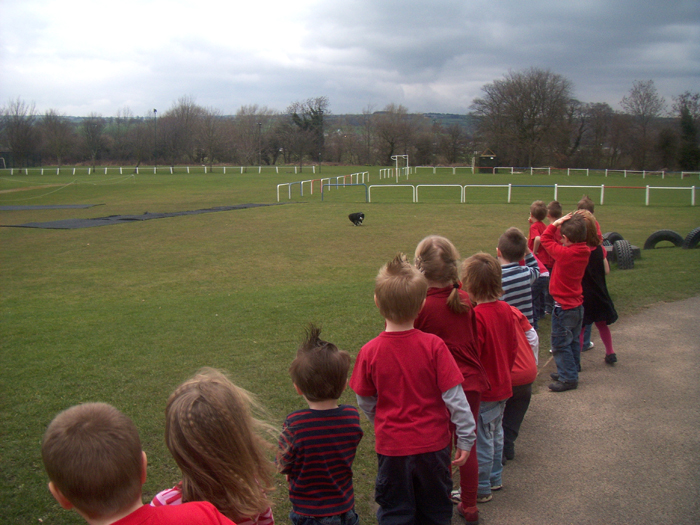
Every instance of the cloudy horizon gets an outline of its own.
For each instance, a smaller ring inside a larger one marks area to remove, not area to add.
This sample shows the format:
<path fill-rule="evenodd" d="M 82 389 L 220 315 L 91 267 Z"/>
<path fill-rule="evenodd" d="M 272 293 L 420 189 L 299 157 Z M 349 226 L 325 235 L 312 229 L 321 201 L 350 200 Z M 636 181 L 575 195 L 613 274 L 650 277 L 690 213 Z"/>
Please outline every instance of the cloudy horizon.
<path fill-rule="evenodd" d="M 128 107 L 135 116 L 167 111 L 182 96 L 191 96 L 197 104 L 233 115 L 243 105 L 255 105 L 281 111 L 293 102 L 326 95 L 332 114 L 360 113 L 366 108 L 380 110 L 390 103 L 401 104 L 413 113 L 467 113 L 482 87 L 510 72 L 535 68 L 548 69 L 572 82 L 574 97 L 584 102 L 606 102 L 616 109 L 635 81 L 652 80 L 670 108 L 673 98 L 686 91 L 700 92 L 700 2 L 680 0 L 650 2 L 583 0 L 574 3 L 545 0 L 500 2 L 440 0 L 428 3 L 413 0 L 355 1 L 299 0 L 295 3 L 263 0 L 244 6 L 205 0 L 195 3 L 179 0 L 125 0 L 118 4 L 101 5 L 87 0 L 4 0 L 0 5 L 0 106 L 20 96 L 41 114 L 50 108 L 70 116 L 85 116 L 94 112 L 109 117 Z"/>

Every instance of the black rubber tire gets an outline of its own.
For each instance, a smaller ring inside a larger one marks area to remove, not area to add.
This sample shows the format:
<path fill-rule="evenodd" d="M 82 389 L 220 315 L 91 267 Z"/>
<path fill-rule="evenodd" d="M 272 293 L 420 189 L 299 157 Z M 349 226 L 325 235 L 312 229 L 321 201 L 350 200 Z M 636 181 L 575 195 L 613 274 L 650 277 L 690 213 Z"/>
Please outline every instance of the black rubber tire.
<path fill-rule="evenodd" d="M 634 257 L 632 247 L 630 243 L 624 239 L 622 240 L 615 241 L 613 248 L 616 257 L 617 264 L 619 269 L 630 269 L 634 268 Z"/>
<path fill-rule="evenodd" d="M 681 246 L 685 249 L 691 249 L 696 247 L 700 241 L 700 226 L 691 231 L 685 238 Z"/>
<path fill-rule="evenodd" d="M 624 240 L 623 236 L 616 232 L 608 232 L 603 234 L 603 238 L 604 242 L 606 239 L 612 246 L 616 241 L 620 240 Z"/>
<path fill-rule="evenodd" d="M 659 242 L 667 241 L 672 243 L 674 246 L 678 247 L 682 246 L 684 239 L 677 232 L 670 230 L 658 230 L 650 235 L 646 241 L 643 248 L 645 250 L 650 249 L 654 249 Z"/>

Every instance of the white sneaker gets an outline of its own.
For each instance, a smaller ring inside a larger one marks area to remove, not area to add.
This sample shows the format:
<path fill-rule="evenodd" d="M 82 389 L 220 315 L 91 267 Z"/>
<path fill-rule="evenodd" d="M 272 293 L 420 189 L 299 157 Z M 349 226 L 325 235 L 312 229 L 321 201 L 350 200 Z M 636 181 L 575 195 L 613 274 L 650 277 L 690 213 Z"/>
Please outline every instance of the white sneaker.
<path fill-rule="evenodd" d="M 451 491 L 450 497 L 453 502 L 456 503 L 460 503 L 461 501 L 461 489 L 462 488 Z"/>

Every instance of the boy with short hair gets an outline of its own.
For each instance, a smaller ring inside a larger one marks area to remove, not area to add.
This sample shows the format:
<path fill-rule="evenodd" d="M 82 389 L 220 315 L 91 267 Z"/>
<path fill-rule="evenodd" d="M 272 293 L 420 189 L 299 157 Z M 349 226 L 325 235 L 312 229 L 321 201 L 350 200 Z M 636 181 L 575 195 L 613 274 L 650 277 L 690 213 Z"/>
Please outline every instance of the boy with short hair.
<path fill-rule="evenodd" d="M 281 472 L 287 475 L 290 500 L 294 509 L 290 512 L 290 520 L 296 525 L 321 521 L 346 525 L 355 525 L 360 520 L 354 510 L 354 498 L 352 465 L 358 445 L 363 436 L 357 408 L 349 405 L 339 405 L 338 400 L 347 386 L 347 377 L 350 365 L 349 353 L 340 350 L 332 343 L 320 339 L 320 329 L 310 324 L 305 338 L 298 349 L 296 357 L 289 368 L 295 389 L 308 403 L 309 409 L 298 410 L 287 416 L 280 439 L 280 450 L 277 461 Z"/>
<path fill-rule="evenodd" d="M 528 247 L 540 264 L 540 275 L 532 287 L 534 328 L 538 330 L 538 321 L 546 314 L 546 300 L 548 293 L 550 271 L 552 267 L 553 261 L 545 249 L 541 247 L 541 235 L 546 227 L 544 220 L 547 216 L 547 208 L 543 200 L 538 200 L 533 202 L 530 208 L 530 215 L 527 221 L 530 223 L 528 239 Z"/>
<path fill-rule="evenodd" d="M 452 486 L 450 471 L 450 419 L 456 426 L 457 445 L 453 465 L 460 466 L 465 463 L 475 439 L 475 423 L 462 388 L 463 376 L 446 345 L 439 337 L 414 329 L 414 323 L 425 301 L 428 285 L 426 278 L 408 262 L 403 254 L 398 255 L 381 268 L 375 282 L 375 302 L 386 323 L 385 331 L 362 347 L 358 355 L 350 381 L 351 388 L 355 391 L 360 407 L 375 427 L 378 468 L 375 495 L 379 507 L 377 514 L 379 525 L 421 522 L 446 525 L 451 523 L 453 511 L 450 493 Z"/>
<path fill-rule="evenodd" d="M 576 389 L 578 385 L 578 374 L 580 367 L 580 343 L 579 339 L 583 316 L 583 293 L 581 283 L 590 255 L 590 251 L 586 243 L 586 220 L 580 215 L 570 213 L 558 219 L 548 226 L 542 235 L 542 244 L 555 261 L 553 272 L 550 278 L 550 293 L 555 301 L 552 316 L 552 326 L 551 331 L 552 351 L 558 370 L 556 380 L 549 385 L 550 391 L 559 392 Z M 559 244 L 557 229 L 560 225 L 563 244 Z"/>
<path fill-rule="evenodd" d="M 512 226 L 499 238 L 497 250 L 498 260 L 502 267 L 502 281 L 503 295 L 501 299 L 520 310 L 527 318 L 530 324 L 534 324 L 533 310 L 532 286 L 540 274 L 538 263 L 527 246 L 527 240 L 521 230 Z M 525 266 L 520 266 L 519 262 L 524 258 Z"/>
<path fill-rule="evenodd" d="M 88 403 L 72 407 L 58 414 L 48 427 L 42 442 L 42 457 L 49 479 L 49 491 L 64 509 L 75 509 L 89 524 L 114 525 L 178 525 L 209 524 L 234 525 L 230 520 L 218 512 L 212 504 L 207 502 L 192 502 L 177 506 L 152 507 L 141 502 L 142 486 L 146 479 L 147 455 L 142 451 L 138 432 L 131 419 L 112 406 L 104 403 Z"/>
<path fill-rule="evenodd" d="M 479 486 L 477 496 L 477 503 L 485 503 L 492 499 L 492 492 L 502 488 L 502 472 L 503 432 L 502 421 L 506 400 L 512 396 L 511 372 L 518 350 L 516 326 L 511 307 L 506 302 L 498 300 L 502 293 L 502 271 L 499 263 L 491 254 L 477 253 L 463 262 L 461 273 L 464 288 L 476 304 L 474 311 L 477 318 L 477 330 L 481 352 L 480 356 L 491 387 L 482 394 L 479 416 L 477 422 L 477 451 L 479 462 Z"/>
<path fill-rule="evenodd" d="M 561 204 L 555 200 L 547 204 L 547 219 L 550 224 L 552 223 L 561 217 L 563 212 Z M 547 288 L 545 298 L 545 314 L 551 314 L 554 307 L 554 301 L 548 289 Z M 551 261 L 550 266 L 546 266 L 551 278 L 554 264 L 554 259 L 552 259 L 550 254 L 550 259 Z M 557 229 L 557 240 L 561 243 L 561 237 Z M 539 253 L 539 248 L 537 252 Z"/>

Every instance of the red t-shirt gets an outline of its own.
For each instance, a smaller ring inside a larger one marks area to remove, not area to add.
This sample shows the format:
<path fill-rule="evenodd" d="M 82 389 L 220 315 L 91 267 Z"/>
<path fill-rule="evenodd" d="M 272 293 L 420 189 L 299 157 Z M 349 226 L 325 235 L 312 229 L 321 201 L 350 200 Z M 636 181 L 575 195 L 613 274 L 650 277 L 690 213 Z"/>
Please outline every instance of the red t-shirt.
<path fill-rule="evenodd" d="M 474 308 L 477 318 L 477 327 L 481 351 L 480 356 L 481 362 L 485 369 L 491 388 L 482 393 L 482 401 L 499 401 L 507 399 L 512 396 L 511 379 L 511 371 L 518 349 L 516 326 L 509 304 L 501 300 L 492 302 L 479 304 Z"/>
<path fill-rule="evenodd" d="M 428 288 L 426 301 L 414 324 L 415 328 L 427 333 L 435 334 L 444 341 L 454 358 L 464 377 L 462 385 L 464 390 L 482 392 L 488 388 L 488 382 L 485 371 L 479 359 L 479 349 L 475 315 L 471 307 L 468 294 L 460 289 L 459 294 L 465 304 L 470 306 L 466 312 L 459 314 L 452 311 L 446 303 L 448 298 L 452 292 L 453 286 L 443 288 Z"/>
<path fill-rule="evenodd" d="M 549 290 L 551 295 L 563 309 L 571 309 L 581 305 L 583 301 L 583 295 L 581 283 L 590 255 L 590 250 L 585 242 L 576 243 L 565 247 L 557 241 L 558 229 L 551 223 L 541 237 L 541 241 L 555 262 L 550 278 Z"/>
<path fill-rule="evenodd" d="M 536 237 L 540 237 L 546 228 L 546 225 L 541 221 L 536 221 L 530 225 L 528 241 L 528 247 L 542 264 L 544 264 L 547 268 L 551 268 L 553 264 L 553 260 L 541 244 L 536 255 L 534 252 L 534 241 Z"/>
<path fill-rule="evenodd" d="M 377 396 L 375 419 L 375 448 L 377 453 L 389 456 L 404 456 L 439 451 L 450 444 L 450 416 L 442 398 L 442 393 L 462 383 L 463 376 L 444 342 L 437 336 L 414 329 L 400 332 L 384 332 L 363 346 L 357 357 L 349 384 L 357 395 L 367 397 Z"/>
<path fill-rule="evenodd" d="M 519 309 L 511 306 L 511 308 L 516 325 L 516 335 L 518 342 L 518 349 L 513 366 L 511 370 L 511 378 L 512 386 L 528 385 L 536 379 L 538 370 L 533 351 L 525 334 L 525 333 L 533 328 Z"/>
<path fill-rule="evenodd" d="M 236 525 L 223 515 L 209 502 L 191 502 L 179 505 L 154 507 L 149 505 L 144 505 L 127 516 L 113 523 L 114 525 Z"/>

